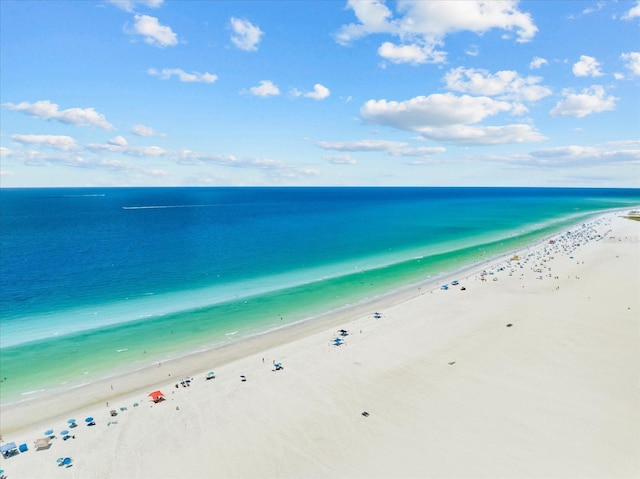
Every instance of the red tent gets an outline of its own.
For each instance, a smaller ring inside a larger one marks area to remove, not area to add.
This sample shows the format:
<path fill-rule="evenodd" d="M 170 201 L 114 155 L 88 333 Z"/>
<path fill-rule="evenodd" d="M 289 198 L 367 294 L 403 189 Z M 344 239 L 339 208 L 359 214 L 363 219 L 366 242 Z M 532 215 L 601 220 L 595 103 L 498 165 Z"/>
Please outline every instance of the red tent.
<path fill-rule="evenodd" d="M 164 394 L 159 390 L 149 393 L 149 395 L 155 403 L 162 401 L 164 398 Z"/>

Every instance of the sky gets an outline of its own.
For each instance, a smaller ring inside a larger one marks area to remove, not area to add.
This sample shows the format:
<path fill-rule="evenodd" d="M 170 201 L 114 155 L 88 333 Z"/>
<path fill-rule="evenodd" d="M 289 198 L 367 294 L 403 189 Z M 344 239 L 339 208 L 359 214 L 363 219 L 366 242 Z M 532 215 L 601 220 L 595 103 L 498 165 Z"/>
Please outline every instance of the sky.
<path fill-rule="evenodd" d="M 107 186 L 471 186 L 640 187 L 640 1 L 326 0 L 322 1 L 146 0 L 60 1 L 0 0 L 0 187 Z"/>

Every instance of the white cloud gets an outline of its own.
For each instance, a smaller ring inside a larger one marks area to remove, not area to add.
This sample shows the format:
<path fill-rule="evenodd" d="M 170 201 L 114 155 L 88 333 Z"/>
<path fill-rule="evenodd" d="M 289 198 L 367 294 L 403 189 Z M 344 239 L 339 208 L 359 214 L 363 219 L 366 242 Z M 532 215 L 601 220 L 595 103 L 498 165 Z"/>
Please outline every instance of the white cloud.
<path fill-rule="evenodd" d="M 317 100 L 321 100 L 326 98 L 330 96 L 330 90 L 324 86 L 320 84 L 314 84 L 314 90 L 309 92 L 302 92 L 294 89 L 290 92 L 294 96 L 301 96 Z"/>
<path fill-rule="evenodd" d="M 397 64 L 404 63 L 408 63 L 416 65 L 427 63 L 443 63 L 446 59 L 446 52 L 435 50 L 436 44 L 423 44 L 395 45 L 390 42 L 385 42 L 378 48 L 378 54 L 383 58 Z"/>
<path fill-rule="evenodd" d="M 156 17 L 145 15 L 134 15 L 134 33 L 138 34 L 144 37 L 144 41 L 149 44 L 160 47 L 175 46 L 178 42 L 177 35 L 172 31 L 170 27 L 161 25 Z"/>
<path fill-rule="evenodd" d="M 637 1 L 635 6 L 630 9 L 622 18 L 624 20 L 631 20 L 635 18 L 639 18 L 640 16 L 640 1 Z"/>
<path fill-rule="evenodd" d="M 128 144 L 127 140 L 123 137 L 119 135 L 109 140 L 108 143 L 111 145 L 119 146 L 120 147 L 124 147 Z"/>
<path fill-rule="evenodd" d="M 24 145 L 31 145 L 54 148 L 54 149 L 62 151 L 69 151 L 77 149 L 77 145 L 74 139 L 70 136 L 58 135 L 23 135 L 15 134 L 10 137 L 15 141 Z"/>
<path fill-rule="evenodd" d="M 475 57 L 479 55 L 479 46 L 475 44 L 471 44 L 469 48 L 465 50 L 465 53 L 470 56 Z"/>
<path fill-rule="evenodd" d="M 460 124 L 442 127 L 425 127 L 420 131 L 424 137 L 433 140 L 453 144 L 469 146 L 473 145 L 477 146 L 516 143 L 539 142 L 547 138 L 543 135 L 532 126 L 527 124 L 515 124 L 499 126 L 486 126 L 464 125 Z"/>
<path fill-rule="evenodd" d="M 250 93 L 256 96 L 266 97 L 271 96 L 280 95 L 280 89 L 270 81 L 266 80 L 261 80 L 259 86 L 252 87 L 249 89 Z"/>
<path fill-rule="evenodd" d="M 466 95 L 458 96 L 451 93 L 421 96 L 402 102 L 379 100 L 370 100 L 364 104 L 360 111 L 363 121 L 421 133 L 423 137 L 437 141 L 467 145 L 477 145 L 530 142 L 542 140 L 546 138 L 530 125 L 518 124 L 499 126 L 470 126 L 491 116 L 505 112 L 520 114 L 523 106 L 508 102 L 495 100 L 485 96 L 477 97 Z"/>
<path fill-rule="evenodd" d="M 13 151 L 5 147 L 0 146 L 0 158 L 8 157 L 13 155 L 14 153 Z"/>
<path fill-rule="evenodd" d="M 207 72 L 203 73 L 196 72 L 188 73 L 179 68 L 158 70 L 154 68 L 151 68 L 147 70 L 148 75 L 157 76 L 165 80 L 169 79 L 175 75 L 181 82 L 194 83 L 198 82 L 201 83 L 214 83 L 218 78 L 218 76 Z"/>
<path fill-rule="evenodd" d="M 98 113 L 92 108 L 71 108 L 64 110 L 59 110 L 58 105 L 47 100 L 43 100 L 34 103 L 22 102 L 18 104 L 8 103 L 4 104 L 3 106 L 13 111 L 20 111 L 32 116 L 47 120 L 56 120 L 63 123 L 79 126 L 95 126 L 107 130 L 113 130 L 114 126 L 107 122 L 104 115 Z"/>
<path fill-rule="evenodd" d="M 587 15 L 595 12 L 600 10 L 605 6 L 605 2 L 602 1 L 598 1 L 595 7 L 589 7 L 585 8 L 582 12 L 583 15 Z"/>
<path fill-rule="evenodd" d="M 605 88 L 599 85 L 594 85 L 589 88 L 583 89 L 581 93 L 576 93 L 570 89 L 564 89 L 563 94 L 564 100 L 559 101 L 556 105 L 550 112 L 550 116 L 573 116 L 581 118 L 591 114 L 615 109 L 615 104 L 618 98 L 611 96 L 606 96 Z"/>
<path fill-rule="evenodd" d="M 332 164 L 347 165 L 354 165 L 357 163 L 354 158 L 347 154 L 342 154 L 344 155 L 339 155 L 323 156 L 322 159 Z"/>
<path fill-rule="evenodd" d="M 625 67 L 635 76 L 640 76 L 640 52 L 630 52 L 621 54 L 620 58 L 625 62 Z"/>
<path fill-rule="evenodd" d="M 233 34 L 231 37 L 231 41 L 240 49 L 246 51 L 256 51 L 258 43 L 259 43 L 263 34 L 259 27 L 255 26 L 249 21 L 232 17 L 230 21 Z"/>
<path fill-rule="evenodd" d="M 393 156 L 429 156 L 447 151 L 442 147 L 426 147 L 412 148 L 405 142 L 368 139 L 360 140 L 341 142 L 335 142 L 321 141 L 316 144 L 321 148 L 328 150 L 356 152 L 384 152 Z"/>
<path fill-rule="evenodd" d="M 530 63 L 529 66 L 530 69 L 538 69 L 542 67 L 543 65 L 547 65 L 549 61 L 541 57 L 537 57 L 536 55 Z"/>
<path fill-rule="evenodd" d="M 365 103 L 360 111 L 362 118 L 367 122 L 385 125 L 405 130 L 418 131 L 425 127 L 432 126 L 440 127 L 449 125 L 478 122 L 489 116 L 502 112 L 509 112 L 513 106 L 507 102 L 499 101 L 486 97 L 474 97 L 467 95 L 457 96 L 451 93 L 426 95 L 419 96 L 403 102 L 380 100 L 370 100 Z"/>
<path fill-rule="evenodd" d="M 582 77 L 587 76 L 596 77 L 604 75 L 600 70 L 600 63 L 593 57 L 585 55 L 581 55 L 579 61 L 574 64 L 572 70 L 575 76 Z"/>
<path fill-rule="evenodd" d="M 123 137 L 116 137 L 106 143 L 88 144 L 85 149 L 94 152 L 104 152 L 119 153 L 130 156 L 139 157 L 163 157 L 168 155 L 169 151 L 157 146 L 137 146 L 129 145 Z"/>
<path fill-rule="evenodd" d="M 161 136 L 165 136 L 165 134 L 157 132 L 154 128 L 140 124 L 136 124 L 131 127 L 130 132 L 135 135 L 140 137 Z"/>
<path fill-rule="evenodd" d="M 338 142 L 320 141 L 317 143 L 320 148 L 324 149 L 340 151 L 347 151 L 354 152 L 358 151 L 365 152 L 377 151 L 388 152 L 397 150 L 408 145 L 404 142 L 382 140 L 366 139 L 364 140 L 358 140 L 342 142 Z"/>
<path fill-rule="evenodd" d="M 107 2 L 112 4 L 117 7 L 128 12 L 133 12 L 138 5 L 151 8 L 158 8 L 163 4 L 164 0 L 107 0 Z"/>
<path fill-rule="evenodd" d="M 640 164 L 640 149 L 638 144 L 630 144 L 622 148 L 614 144 L 606 144 L 599 146 L 591 146 L 571 145 L 538 150 L 530 153 L 531 157 L 539 161 L 539 164 L 543 166 L 560 166 L 582 164 L 594 164 L 625 163 Z"/>
<path fill-rule="evenodd" d="M 541 77 L 521 77 L 517 72 L 506 70 L 491 74 L 485 70 L 459 67 L 451 70 L 444 77 L 447 88 L 454 91 L 463 92 L 479 95 L 496 96 L 501 99 L 506 99 L 528 101 L 536 101 L 553 93 L 549 88 L 539 85 Z"/>
<path fill-rule="evenodd" d="M 387 34 L 399 38 L 400 42 L 399 46 L 385 41 L 378 51 L 380 55 L 396 63 L 407 63 L 417 64 L 429 62 L 436 63 L 444 61 L 446 53 L 435 49 L 441 46 L 445 37 L 449 34 L 462 31 L 469 31 L 480 34 L 495 28 L 516 32 L 518 42 L 530 41 L 537 31 L 530 15 L 517 9 L 517 1 L 488 2 L 480 0 L 460 0 L 452 2 L 443 2 L 415 0 L 407 0 L 397 3 L 397 18 L 382 0 L 348 0 L 348 6 L 353 10 L 358 22 L 342 26 L 336 37 L 337 42 L 344 45 L 371 34 Z"/>

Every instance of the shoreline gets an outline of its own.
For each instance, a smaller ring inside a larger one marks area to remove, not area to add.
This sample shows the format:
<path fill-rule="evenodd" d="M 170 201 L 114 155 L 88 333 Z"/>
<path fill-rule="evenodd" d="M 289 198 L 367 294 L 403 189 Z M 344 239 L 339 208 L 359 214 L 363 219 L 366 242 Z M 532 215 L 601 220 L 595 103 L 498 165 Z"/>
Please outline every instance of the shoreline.
<path fill-rule="evenodd" d="M 74 440 L 54 439 L 50 450 L 28 452 L 0 462 L 11 479 L 38 477 L 232 477 L 568 477 L 633 477 L 638 474 L 637 452 L 640 447 L 640 342 L 638 337 L 640 224 L 615 212 L 599 215 L 570 229 L 524 248 L 391 293 L 357 305 L 217 349 L 190 355 L 115 379 L 96 384 L 41 401 L 26 401 L 2 410 L 2 439 L 31 444 L 49 427 L 63 428 L 69 417 L 95 416 L 98 424 L 90 429 L 80 423 Z M 330 343 L 339 327 L 351 331 L 344 346 L 336 347 Z M 68 455 L 75 460 L 73 469 L 56 468 L 55 457 Z M 164 391 L 167 401 L 153 405 L 147 396 L 154 388 Z M 181 377 L 194 377 L 190 387 L 174 387 Z M 461 285 L 445 291 L 439 285 L 457 278 Z M 217 378 L 208 382 L 203 376 L 213 368 Z M 271 364 L 282 361 L 286 369 L 274 372 Z M 114 420 L 107 412 L 126 406 Z M 380 320 L 371 316 L 375 310 L 383 312 Z"/>
<path fill-rule="evenodd" d="M 0 405 L 0 413 L 3 417 L 1 434 L 5 434 L 34 425 L 47 418 L 37 411 L 43 411 L 42 405 L 60 404 L 59 411 L 65 403 L 64 410 L 60 410 L 61 415 L 80 409 L 115 400 L 122 396 L 131 395 L 142 387 L 152 389 L 161 385 L 169 378 L 203 374 L 210 369 L 230 364 L 252 354 L 271 349 L 279 345 L 291 343 L 325 330 L 329 327 L 339 327 L 356 319 L 410 300 L 427 292 L 433 292 L 439 289 L 440 285 L 456 279 L 466 280 L 497 263 L 507 262 L 514 255 L 543 247 L 551 238 L 561 236 L 560 231 L 544 236 L 534 243 L 469 264 L 449 272 L 444 272 L 412 284 L 405 285 L 387 292 L 310 317 L 267 330 L 254 333 L 235 342 L 218 344 L 181 353 L 177 356 L 157 356 L 158 364 L 165 366 L 162 370 L 151 364 L 103 377 L 91 382 L 78 384 L 66 389 L 57 390 L 50 396 L 24 399 Z M 629 208 L 617 208 L 603 213 L 599 213 L 569 227 L 567 231 L 575 231 L 586 222 L 596 222 L 629 211 Z M 18 411 L 18 417 L 25 417 L 28 410 L 29 422 L 11 420 L 6 417 Z M 36 389 L 34 393 L 46 391 Z"/>

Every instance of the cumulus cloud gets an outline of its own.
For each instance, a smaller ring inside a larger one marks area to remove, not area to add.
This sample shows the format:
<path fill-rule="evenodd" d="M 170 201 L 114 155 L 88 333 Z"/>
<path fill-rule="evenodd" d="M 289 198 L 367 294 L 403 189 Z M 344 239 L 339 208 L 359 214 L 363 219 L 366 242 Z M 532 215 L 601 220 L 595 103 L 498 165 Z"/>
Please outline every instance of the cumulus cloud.
<path fill-rule="evenodd" d="M 136 124 L 131 127 L 130 132 L 135 135 L 142 137 L 161 136 L 165 136 L 165 134 L 157 132 L 154 128 L 140 124 Z"/>
<path fill-rule="evenodd" d="M 364 104 L 360 111 L 361 117 L 367 122 L 421 133 L 423 137 L 442 142 L 469 145 L 492 145 L 504 143 L 518 143 L 542 140 L 546 138 L 530 125 L 518 124 L 499 126 L 485 126 L 469 125 L 478 123 L 488 117 L 504 112 L 521 113 L 522 109 L 519 105 L 482 96 L 477 97 L 466 95 L 458 96 L 450 93 L 416 97 L 402 102 L 382 100 L 370 100 Z"/>
<path fill-rule="evenodd" d="M 426 147 L 412 148 L 405 142 L 369 139 L 352 141 L 338 142 L 321 141 L 316 144 L 321 148 L 328 150 L 356 152 L 384 152 L 393 156 L 429 156 L 444 152 L 446 149 L 442 147 Z"/>
<path fill-rule="evenodd" d="M 109 140 L 108 143 L 111 145 L 119 146 L 120 147 L 124 147 L 128 144 L 127 140 L 123 137 L 119 135 Z"/>
<path fill-rule="evenodd" d="M 502 112 L 509 112 L 513 106 L 507 102 L 494 100 L 488 97 L 475 97 L 467 95 L 458 96 L 451 93 L 420 96 L 402 102 L 382 100 L 370 100 L 365 103 L 359 112 L 366 122 L 390 126 L 403 130 L 420 131 L 425 127 L 432 126 L 438 127 L 466 123 L 476 123 L 489 116 Z"/>
<path fill-rule="evenodd" d="M 326 87 L 320 84 L 315 84 L 313 91 L 306 92 L 302 92 L 295 89 L 290 92 L 294 96 L 301 96 L 317 100 L 321 100 L 326 98 L 330 96 L 330 90 Z"/>
<path fill-rule="evenodd" d="M 114 126 L 107 122 L 104 115 L 98 113 L 92 108 L 71 108 L 60 111 L 58 105 L 47 100 L 43 100 L 34 103 L 22 102 L 18 104 L 8 103 L 4 104 L 3 106 L 13 111 L 19 111 L 35 117 L 47 120 L 56 120 L 63 123 L 79 126 L 94 126 L 106 130 L 113 130 Z"/>
<path fill-rule="evenodd" d="M 218 78 L 218 76 L 207 72 L 203 73 L 196 72 L 188 73 L 179 68 L 158 70 L 154 68 L 148 68 L 147 73 L 152 76 L 157 76 L 165 80 L 169 79 L 175 75 L 181 82 L 194 83 L 198 82 L 201 83 L 214 83 Z"/>
<path fill-rule="evenodd" d="M 550 111 L 550 116 L 573 116 L 581 118 L 591 114 L 606 111 L 614 110 L 617 98 L 611 95 L 607 96 L 604 87 L 599 85 L 595 85 L 584 89 L 578 94 L 571 89 L 565 89 L 562 94 L 564 99 L 558 102 L 554 108 Z"/>
<path fill-rule="evenodd" d="M 266 80 L 261 80 L 259 86 L 251 87 L 249 90 L 252 95 L 263 97 L 280 95 L 280 91 L 278 87 L 270 81 Z"/>
<path fill-rule="evenodd" d="M 107 0 L 108 3 L 112 4 L 117 7 L 128 12 L 133 12 L 136 8 L 138 6 L 153 8 L 157 8 L 161 6 L 164 2 L 164 0 Z"/>
<path fill-rule="evenodd" d="M 631 52 L 627 53 L 624 53 L 619 56 L 625 63 L 625 67 L 635 76 L 640 76 L 640 52 Z"/>
<path fill-rule="evenodd" d="M 538 69 L 542 67 L 543 65 L 547 65 L 549 61 L 541 57 L 537 57 L 536 55 L 530 63 L 529 66 L 530 69 Z"/>
<path fill-rule="evenodd" d="M 508 70 L 500 71 L 492 74 L 485 70 L 459 67 L 451 70 L 444 77 L 447 88 L 451 90 L 479 95 L 496 96 L 501 99 L 505 99 L 525 101 L 536 101 L 551 94 L 551 90 L 547 87 L 539 85 L 541 78 L 532 76 L 522 78 L 517 72 Z"/>
<path fill-rule="evenodd" d="M 145 15 L 134 15 L 134 22 L 133 33 L 143 36 L 146 43 L 160 47 L 175 46 L 178 42 L 177 36 L 170 27 L 161 25 L 156 17 Z"/>
<path fill-rule="evenodd" d="M 635 18 L 640 18 L 640 1 L 637 1 L 635 6 L 634 6 L 621 18 L 624 20 L 631 20 Z"/>
<path fill-rule="evenodd" d="M 47 147 L 62 151 L 70 151 L 78 148 L 76 142 L 72 137 L 63 135 L 25 135 L 15 134 L 10 137 L 16 142 L 25 145 L 30 145 L 34 146 Z"/>
<path fill-rule="evenodd" d="M 593 57 L 585 55 L 581 55 L 579 61 L 574 64 L 572 70 L 575 76 L 582 77 L 587 76 L 596 77 L 604 75 L 600 70 L 600 63 Z"/>
<path fill-rule="evenodd" d="M 406 45 L 396 45 L 390 42 L 385 42 L 378 48 L 378 54 L 383 58 L 397 64 L 404 63 L 408 63 L 416 65 L 426 63 L 441 63 L 446 61 L 446 52 L 438 50 L 436 50 L 437 42 L 425 43 L 425 42 Z"/>
<path fill-rule="evenodd" d="M 378 51 L 381 56 L 396 63 L 437 63 L 445 61 L 446 53 L 435 48 L 443 45 L 444 38 L 449 34 L 462 31 L 469 31 L 480 34 L 495 28 L 516 32 L 518 42 L 526 42 L 531 40 L 538 30 L 528 13 L 521 12 L 517 7 L 518 1 L 487 2 L 480 0 L 461 0 L 453 2 L 410 0 L 398 2 L 396 16 L 382 0 L 349 0 L 348 7 L 352 9 L 358 22 L 342 26 L 336 36 L 338 43 L 346 45 L 360 38 L 373 34 L 386 34 L 399 38 L 399 43 L 384 42 Z"/>
<path fill-rule="evenodd" d="M 233 32 L 230 40 L 240 49 L 246 51 L 256 51 L 261 38 L 264 34 L 259 27 L 256 26 L 247 20 L 240 19 L 233 17 L 230 20 L 231 28 Z"/>

